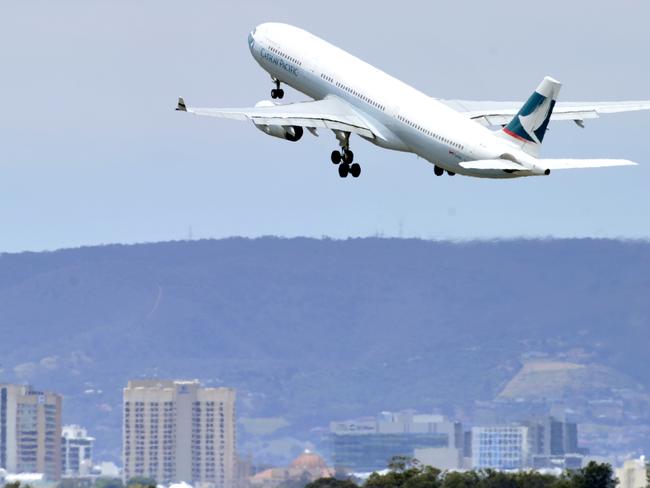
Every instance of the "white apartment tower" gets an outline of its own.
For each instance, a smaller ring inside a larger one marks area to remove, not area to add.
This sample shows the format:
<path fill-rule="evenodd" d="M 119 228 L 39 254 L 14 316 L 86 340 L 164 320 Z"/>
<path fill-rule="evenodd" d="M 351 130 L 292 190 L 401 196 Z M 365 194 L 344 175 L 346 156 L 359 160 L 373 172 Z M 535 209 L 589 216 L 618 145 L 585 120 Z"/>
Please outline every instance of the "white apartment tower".
<path fill-rule="evenodd" d="M 61 476 L 61 421 L 62 399 L 59 394 L 36 391 L 25 385 L 0 384 L 0 467 L 11 473 L 43 473 L 47 480 L 59 480 Z"/>
<path fill-rule="evenodd" d="M 124 390 L 123 399 L 124 416 L 123 421 L 123 455 L 125 480 L 135 476 L 144 476 L 165 484 L 184 481 L 196 486 L 229 488 L 233 486 L 236 469 L 236 453 L 235 390 L 228 388 L 202 388 L 197 381 L 132 380 Z"/>

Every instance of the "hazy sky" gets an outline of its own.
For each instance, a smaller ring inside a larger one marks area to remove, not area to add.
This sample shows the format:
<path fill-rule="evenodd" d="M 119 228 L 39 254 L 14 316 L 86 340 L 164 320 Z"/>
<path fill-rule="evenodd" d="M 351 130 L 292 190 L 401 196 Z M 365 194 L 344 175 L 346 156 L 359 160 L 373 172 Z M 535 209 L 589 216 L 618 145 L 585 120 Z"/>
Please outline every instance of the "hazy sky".
<path fill-rule="evenodd" d="M 650 237 L 650 113 L 614 115 L 588 123 L 585 131 L 568 122 L 555 122 L 545 140 L 543 151 L 545 157 L 624 157 L 641 163 L 639 167 L 557 172 L 550 177 L 499 181 L 434 176 L 431 166 L 410 155 L 385 151 L 354 137 L 353 150 L 364 171 L 361 179 L 340 179 L 328 156 L 336 144 L 333 134 L 322 131 L 319 139 L 308 134 L 296 144 L 265 136 L 250 124 L 190 116 L 173 112 L 177 96 L 183 95 L 189 103 L 205 106 L 247 106 L 269 97 L 271 82 L 248 53 L 247 34 L 255 25 L 267 21 L 283 21 L 303 27 L 436 97 L 499 100 L 525 99 L 545 74 L 563 81 L 561 100 L 650 99 L 650 63 L 648 59 L 650 3 L 646 1 L 444 2 L 400 1 L 398 11 L 394 2 L 354 1 L 336 6 L 330 2 L 280 1 L 57 1 L 3 0 L 0 4 L 0 94 L 0 251 L 36 250 L 104 243 L 186 239 L 190 225 L 195 238 L 238 235 L 331 236 L 339 238 L 379 234 L 461 239 L 481 237 L 546 236 Z M 287 101 L 307 98 L 288 88 Z"/>

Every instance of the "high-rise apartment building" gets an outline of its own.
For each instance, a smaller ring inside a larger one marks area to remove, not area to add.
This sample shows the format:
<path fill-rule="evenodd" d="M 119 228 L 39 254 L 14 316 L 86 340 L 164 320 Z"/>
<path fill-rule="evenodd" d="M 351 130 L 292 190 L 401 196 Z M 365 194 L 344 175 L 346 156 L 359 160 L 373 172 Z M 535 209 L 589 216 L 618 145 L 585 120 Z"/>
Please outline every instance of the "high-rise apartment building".
<path fill-rule="evenodd" d="M 58 394 L 32 390 L 29 386 L 1 384 L 0 389 L 0 466 L 11 473 L 41 473 L 49 480 L 59 480 L 61 476 L 61 421 L 62 399 Z"/>
<path fill-rule="evenodd" d="M 202 388 L 198 381 L 132 380 L 124 390 L 123 399 L 124 416 L 123 423 L 123 455 L 125 480 L 135 476 L 150 477 L 160 483 L 187 482 L 195 486 L 212 486 L 218 488 L 230 488 L 234 482 L 236 470 L 236 447 L 235 390 L 228 388 Z"/>
<path fill-rule="evenodd" d="M 61 455 L 62 463 L 62 475 L 68 477 L 75 477 L 88 475 L 92 468 L 92 463 L 93 449 L 95 438 L 88 436 L 87 431 L 78 425 L 65 425 L 62 430 L 62 451 Z"/>

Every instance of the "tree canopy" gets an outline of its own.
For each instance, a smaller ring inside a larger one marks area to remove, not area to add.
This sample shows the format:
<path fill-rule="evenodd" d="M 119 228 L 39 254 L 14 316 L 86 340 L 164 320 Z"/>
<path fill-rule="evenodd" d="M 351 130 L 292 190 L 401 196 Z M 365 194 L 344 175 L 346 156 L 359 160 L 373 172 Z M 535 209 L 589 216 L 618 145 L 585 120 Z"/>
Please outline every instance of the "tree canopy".
<path fill-rule="evenodd" d="M 137 476 L 129 479 L 126 484 L 126 488 L 156 488 L 157 483 L 155 479 L 145 477 Z"/>
<path fill-rule="evenodd" d="M 609 464 L 591 462 L 582 469 L 564 472 L 560 477 L 533 471 L 505 472 L 488 469 L 484 470 L 460 472 L 443 471 L 427 466 L 423 466 L 415 459 L 401 456 L 391 459 L 388 466 L 389 472 L 382 474 L 372 473 L 363 484 L 359 485 L 348 479 L 322 478 L 306 485 L 306 488 L 615 488 L 616 482 L 612 468 Z"/>

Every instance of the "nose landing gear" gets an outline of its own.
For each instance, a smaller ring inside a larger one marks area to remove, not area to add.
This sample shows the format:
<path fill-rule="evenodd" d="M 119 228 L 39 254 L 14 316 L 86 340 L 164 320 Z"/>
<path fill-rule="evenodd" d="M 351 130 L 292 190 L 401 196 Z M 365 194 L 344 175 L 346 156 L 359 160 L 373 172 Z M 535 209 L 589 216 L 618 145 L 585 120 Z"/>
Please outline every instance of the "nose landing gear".
<path fill-rule="evenodd" d="M 271 92 L 271 97 L 274 99 L 282 99 L 284 96 L 284 90 L 280 87 L 281 83 L 279 79 L 273 79 L 273 80 L 276 85 L 276 88 L 272 89 Z"/>

